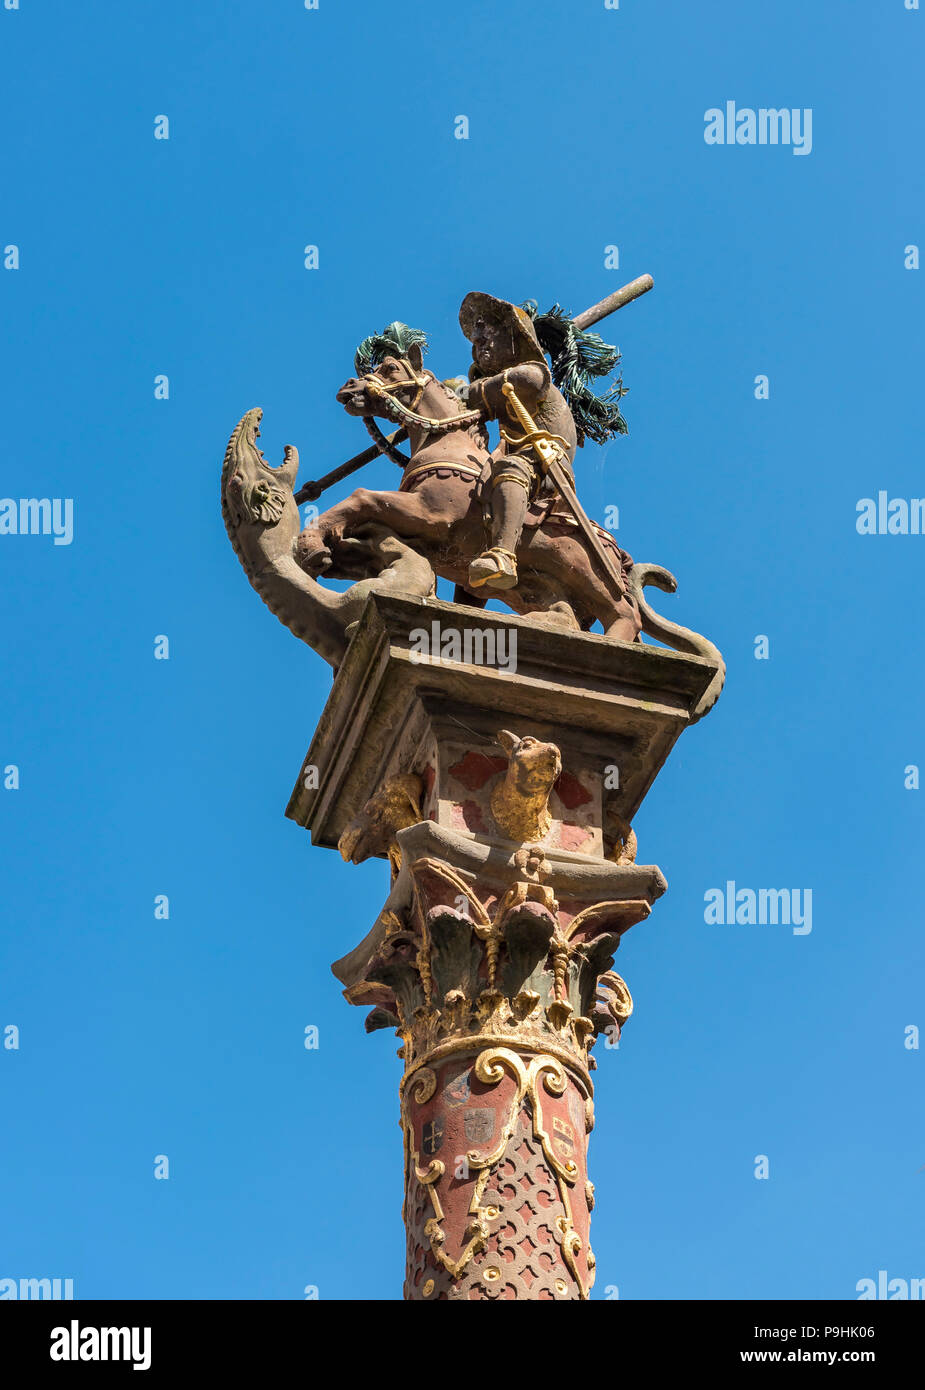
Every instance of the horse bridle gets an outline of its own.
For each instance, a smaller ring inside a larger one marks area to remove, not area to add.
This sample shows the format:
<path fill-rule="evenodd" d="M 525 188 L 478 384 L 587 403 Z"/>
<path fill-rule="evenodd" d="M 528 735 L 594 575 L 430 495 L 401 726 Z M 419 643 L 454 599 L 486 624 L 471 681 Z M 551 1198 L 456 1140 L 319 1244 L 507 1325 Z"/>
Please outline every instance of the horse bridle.
<path fill-rule="evenodd" d="M 442 419 L 417 414 L 416 409 L 428 384 L 438 379 L 428 371 L 419 377 L 408 358 L 394 358 L 408 373 L 407 378 L 393 383 L 386 382 L 374 371 L 365 374 L 361 379 L 373 393 L 382 398 L 383 413 L 396 424 L 421 427 L 429 434 L 441 435 L 462 427 L 475 424 L 483 418 L 481 410 L 463 411 L 454 416 Z M 394 393 L 410 386 L 416 387 L 416 393 L 410 407 L 398 400 Z"/>
<path fill-rule="evenodd" d="M 409 374 L 408 378 L 391 383 L 385 382 L 374 369 L 365 375 L 362 380 L 372 387 L 373 393 L 388 396 L 391 400 L 394 393 L 412 385 L 417 388 L 414 398 L 406 408 L 401 401 L 397 403 L 412 412 L 416 410 L 428 382 L 434 378 L 432 373 L 424 372 L 421 376 L 417 375 L 408 358 L 394 358 Z"/>

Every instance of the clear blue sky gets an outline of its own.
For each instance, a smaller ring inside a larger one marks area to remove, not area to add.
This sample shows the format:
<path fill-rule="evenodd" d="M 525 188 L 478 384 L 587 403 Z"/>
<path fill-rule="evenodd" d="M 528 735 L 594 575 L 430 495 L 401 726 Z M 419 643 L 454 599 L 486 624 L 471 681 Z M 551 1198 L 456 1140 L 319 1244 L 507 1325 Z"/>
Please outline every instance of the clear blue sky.
<path fill-rule="evenodd" d="M 366 446 L 366 434 L 333 400 L 359 339 L 397 317 L 431 333 L 430 365 L 444 376 L 466 370 L 457 306 L 470 288 L 579 310 L 644 271 L 657 288 L 606 325 L 623 350 L 629 436 L 578 457 L 579 487 L 592 516 L 618 503 L 624 547 L 675 572 L 680 593 L 658 605 L 723 648 L 730 680 L 715 713 L 683 738 L 636 819 L 641 861 L 661 864 L 670 892 L 624 941 L 617 962 L 638 1003 L 619 1051 L 600 1052 L 595 1135 L 597 1297 L 616 1284 L 622 1298 L 853 1297 L 860 1278 L 923 1276 L 923 1053 L 903 1046 L 907 1025 L 925 1026 L 921 885 L 923 792 L 904 789 L 904 767 L 925 762 L 921 596 L 925 537 L 857 535 L 858 498 L 925 494 L 921 461 L 922 273 L 904 269 L 903 247 L 924 241 L 922 73 L 925 17 L 897 0 L 727 1 L 505 0 L 452 5 L 285 0 L 139 5 L 24 1 L 0 15 L 4 78 L 0 244 L 20 247 L 20 269 L 0 272 L 4 444 L 0 493 L 75 499 L 75 540 L 0 536 L 4 663 L 0 764 L 20 766 L 20 790 L 0 790 L 4 868 L 0 1025 L 20 1028 L 20 1050 L 0 1050 L 0 1277 L 74 1277 L 78 1297 L 269 1298 L 398 1298 L 404 1266 L 395 1042 L 388 1032 L 368 1037 L 327 968 L 365 933 L 386 893 L 385 865 L 346 866 L 282 815 L 331 681 L 328 668 L 263 609 L 227 543 L 217 499 L 227 434 L 247 407 L 262 404 L 268 458 L 297 442 L 307 479 Z M 705 924 L 703 893 L 724 883 L 813 890 L 813 930 Z M 704 111 L 725 105 L 813 108 L 813 150 L 704 144 Z M 392 481 L 392 464 L 367 469 L 367 485 Z M 170 1157 L 170 1181 L 153 1180 L 156 1154 Z M 155 895 L 169 894 L 170 920 L 154 920 Z M 169 636 L 170 661 L 153 660 L 156 635 Z M 603 268 L 606 245 L 620 246 L 620 271 Z M 320 247 L 320 269 L 302 268 L 307 243 Z M 754 399 L 755 375 L 768 374 L 770 399 Z M 770 660 L 753 659 L 756 635 L 769 637 Z M 154 400 L 156 375 L 169 376 L 169 401 Z M 317 1052 L 302 1046 L 307 1024 L 321 1029 Z M 170 117 L 170 141 L 152 138 L 160 114 Z M 469 141 L 452 138 L 458 114 L 470 119 Z M 769 1156 L 770 1179 L 754 1179 L 757 1154 Z"/>

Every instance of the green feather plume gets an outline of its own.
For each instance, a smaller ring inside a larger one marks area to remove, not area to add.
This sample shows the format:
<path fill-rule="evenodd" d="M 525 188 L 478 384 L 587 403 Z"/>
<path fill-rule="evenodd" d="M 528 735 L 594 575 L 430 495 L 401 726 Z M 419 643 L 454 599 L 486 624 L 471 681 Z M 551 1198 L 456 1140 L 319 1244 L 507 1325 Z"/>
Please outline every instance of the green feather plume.
<path fill-rule="evenodd" d="M 404 357 L 412 345 L 420 344 L 423 351 L 427 352 L 427 336 L 422 330 L 414 329 L 399 321 L 394 321 L 386 326 L 379 334 L 370 335 L 359 344 L 355 356 L 355 371 L 357 376 L 362 376 L 373 370 L 388 356 Z"/>
<path fill-rule="evenodd" d="M 553 381 L 565 398 L 574 418 L 580 444 L 587 437 L 600 444 L 618 434 L 627 434 L 627 426 L 618 402 L 627 392 L 621 376 L 601 394 L 596 394 L 591 387 L 592 381 L 613 371 L 620 362 L 620 350 L 603 341 L 598 334 L 574 328 L 570 315 L 557 304 L 540 316 L 536 300 L 528 300 L 521 306 L 531 317 L 541 346 L 550 358 Z"/>

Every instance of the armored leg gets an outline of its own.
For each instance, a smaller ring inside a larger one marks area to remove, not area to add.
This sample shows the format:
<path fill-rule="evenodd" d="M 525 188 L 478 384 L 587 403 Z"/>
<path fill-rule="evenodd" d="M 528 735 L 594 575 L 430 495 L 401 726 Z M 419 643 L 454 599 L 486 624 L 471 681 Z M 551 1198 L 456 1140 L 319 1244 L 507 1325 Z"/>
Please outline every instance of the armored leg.
<path fill-rule="evenodd" d="M 533 479 L 533 471 L 525 461 L 501 456 L 496 462 L 496 470 L 492 482 L 491 507 L 492 515 L 491 546 L 471 563 L 469 570 L 469 586 L 502 589 L 516 588 L 518 581 L 516 554 L 528 508 Z"/>

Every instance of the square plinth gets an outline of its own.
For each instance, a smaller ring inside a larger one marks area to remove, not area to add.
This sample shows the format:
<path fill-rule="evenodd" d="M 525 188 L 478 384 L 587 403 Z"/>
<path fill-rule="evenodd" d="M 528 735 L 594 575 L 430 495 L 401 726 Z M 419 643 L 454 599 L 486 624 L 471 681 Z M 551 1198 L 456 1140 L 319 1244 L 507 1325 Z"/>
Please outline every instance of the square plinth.
<path fill-rule="evenodd" d="M 496 733 L 500 727 L 555 743 L 562 749 L 563 769 L 575 769 L 576 783 L 598 777 L 605 813 L 629 824 L 679 735 L 688 724 L 717 667 L 708 660 L 639 642 L 618 642 L 596 635 L 540 627 L 530 620 L 430 599 L 371 595 L 337 675 L 285 814 L 310 831 L 314 843 L 333 848 L 346 826 L 389 777 L 428 765 L 433 785 L 431 817 L 439 821 L 451 764 L 458 769 L 461 746 L 485 757 L 498 752 Z M 602 853 L 598 845 L 588 845 L 591 855 Z"/>

